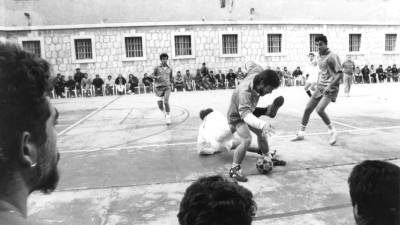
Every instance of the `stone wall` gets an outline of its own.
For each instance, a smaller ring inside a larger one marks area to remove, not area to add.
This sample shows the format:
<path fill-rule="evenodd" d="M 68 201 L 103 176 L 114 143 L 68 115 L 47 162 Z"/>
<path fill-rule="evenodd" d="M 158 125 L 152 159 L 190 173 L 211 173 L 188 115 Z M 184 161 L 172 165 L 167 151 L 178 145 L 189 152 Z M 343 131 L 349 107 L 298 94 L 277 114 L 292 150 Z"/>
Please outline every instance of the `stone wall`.
<path fill-rule="evenodd" d="M 400 26 L 365 26 L 333 25 L 207 25 L 199 26 L 134 27 L 96 28 L 32 31 L 7 31 L 7 40 L 17 41 L 21 38 L 40 38 L 45 43 L 42 54 L 53 66 L 54 72 L 59 72 L 66 75 L 72 75 L 78 66 L 84 72 L 88 72 L 91 77 L 98 73 L 103 77 L 109 74 L 116 76 L 119 72 L 126 76 L 129 72 L 141 77 L 144 72 L 151 73 L 154 66 L 159 65 L 159 54 L 164 51 L 170 55 L 169 63 L 176 71 L 190 69 L 193 74 L 205 61 L 210 69 L 226 71 L 231 68 L 244 67 L 244 63 L 248 60 L 254 60 L 263 66 L 280 67 L 287 66 L 291 71 L 297 66 L 304 67 L 307 62 L 307 55 L 309 51 L 309 34 L 314 33 L 324 33 L 328 38 L 328 46 L 344 60 L 348 53 L 349 33 L 362 33 L 361 52 L 352 57 L 358 65 L 371 64 L 377 64 L 390 65 L 395 63 L 400 64 L 400 49 L 398 45 L 395 54 L 384 54 L 385 33 L 395 33 L 399 36 Z M 123 36 L 130 33 L 140 33 L 145 34 L 145 45 L 146 59 L 137 61 L 124 61 L 124 51 Z M 80 36 L 94 36 L 94 43 L 95 58 L 93 63 L 76 63 L 72 54 L 73 37 Z M 175 32 L 186 33 L 192 33 L 192 46 L 195 51 L 195 57 L 186 59 L 172 59 L 173 46 L 171 41 Z M 230 33 L 239 33 L 240 56 L 234 57 L 221 57 L 220 35 L 225 32 Z M 267 55 L 267 33 L 282 33 L 282 53 L 278 55 Z"/>

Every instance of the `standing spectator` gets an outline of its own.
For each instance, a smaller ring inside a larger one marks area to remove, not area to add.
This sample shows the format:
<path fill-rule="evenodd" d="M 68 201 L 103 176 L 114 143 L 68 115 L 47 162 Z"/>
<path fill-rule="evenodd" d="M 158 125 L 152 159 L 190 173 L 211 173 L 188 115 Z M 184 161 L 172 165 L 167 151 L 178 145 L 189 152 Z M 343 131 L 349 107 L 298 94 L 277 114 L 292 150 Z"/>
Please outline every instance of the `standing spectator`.
<path fill-rule="evenodd" d="M 343 74 L 344 92 L 346 97 L 348 97 L 351 95 L 349 94 L 352 82 L 353 77 L 354 69 L 355 66 L 353 61 L 352 61 L 350 56 L 348 56 L 346 61 L 344 62 L 342 66 L 343 68 Z"/>
<path fill-rule="evenodd" d="M 303 72 L 301 70 L 299 66 L 296 68 L 297 69 L 293 71 L 292 75 L 295 81 L 296 85 L 296 86 L 301 85 L 302 85 L 304 80 L 303 76 Z"/>
<path fill-rule="evenodd" d="M 357 225 L 400 225 L 400 168 L 396 165 L 388 162 L 375 160 L 366 160 L 354 167 L 348 179 L 349 189 L 353 210 L 353 214 Z"/>
<path fill-rule="evenodd" d="M 250 225 L 257 209 L 256 204 L 253 199 L 252 193 L 247 189 L 239 185 L 220 176 L 211 176 L 207 177 L 203 177 L 192 183 L 186 190 L 180 205 L 179 212 L 177 216 L 180 225 Z"/>
<path fill-rule="evenodd" d="M 147 73 L 145 73 L 142 79 L 142 83 L 143 83 L 145 89 L 149 88 L 151 92 L 152 89 L 153 81 L 153 79 L 149 77 Z"/>
<path fill-rule="evenodd" d="M 105 83 L 105 91 L 106 95 L 113 95 L 114 89 L 114 82 L 112 80 L 112 75 L 108 75 L 106 80 Z"/>
<path fill-rule="evenodd" d="M 357 66 L 355 69 L 354 73 L 355 77 L 355 82 L 358 83 L 362 83 L 362 79 L 363 79 L 360 68 Z"/>
<path fill-rule="evenodd" d="M 393 75 L 392 74 L 392 70 L 391 66 L 389 66 L 386 68 L 386 72 L 385 70 L 386 74 L 387 82 L 391 82 Z"/>
<path fill-rule="evenodd" d="M 66 87 L 69 94 L 73 93 L 76 94 L 74 91 L 76 87 L 76 82 L 74 81 L 72 76 L 70 76 L 69 75 L 68 80 L 66 83 Z M 76 95 L 75 97 L 77 97 Z"/>
<path fill-rule="evenodd" d="M 119 74 L 115 81 L 116 90 L 117 94 L 119 94 L 120 95 L 125 93 L 126 89 L 126 79 L 121 75 L 123 74 Z"/>
<path fill-rule="evenodd" d="M 56 97 L 57 96 L 62 98 L 66 97 L 64 95 L 65 81 L 63 81 L 60 73 L 57 73 L 56 77 L 53 80 L 53 85 Z"/>
<path fill-rule="evenodd" d="M 365 65 L 361 71 L 363 78 L 364 83 L 370 83 L 370 81 L 369 77 L 370 71 L 367 65 Z"/>
<path fill-rule="evenodd" d="M 379 82 L 384 82 L 384 81 L 386 77 L 384 73 L 384 71 L 382 65 L 378 65 L 380 66 L 376 69 L 376 73 L 378 76 Z"/>
<path fill-rule="evenodd" d="M 132 74 L 129 74 L 128 77 L 128 86 L 129 86 L 128 91 L 129 95 L 131 93 L 136 93 L 135 90 L 139 85 L 139 81 L 137 77 Z"/>
<path fill-rule="evenodd" d="M 90 78 L 89 78 L 87 73 L 84 73 L 84 77 L 81 82 L 82 97 L 86 92 L 86 96 L 89 97 L 91 93 L 91 82 Z"/>
<path fill-rule="evenodd" d="M 200 69 L 201 76 L 204 77 L 204 76 L 209 74 L 209 71 L 207 67 L 206 68 L 206 63 L 204 62 L 203 61 L 202 66 Z"/>
<path fill-rule="evenodd" d="M 192 78 L 189 70 L 186 70 L 186 73 L 184 77 L 184 87 L 186 90 L 187 91 L 191 91 L 192 89 Z"/>
<path fill-rule="evenodd" d="M 184 85 L 184 80 L 182 75 L 180 71 L 178 71 L 176 76 L 174 84 L 178 92 L 179 91 L 183 91 Z"/>
<path fill-rule="evenodd" d="M 370 68 L 370 72 L 369 76 L 371 77 L 371 83 L 377 83 L 376 71 L 375 70 L 374 65 L 371 65 Z"/>
<path fill-rule="evenodd" d="M 236 82 L 237 76 L 233 71 L 232 69 L 229 69 L 229 71 L 226 76 L 226 78 L 228 82 L 228 88 L 235 88 L 236 86 Z"/>
<path fill-rule="evenodd" d="M 393 80 L 394 82 L 398 82 L 398 76 L 399 72 L 396 66 L 396 64 L 393 64 L 392 69 Z"/>
<path fill-rule="evenodd" d="M 81 80 L 83 79 L 84 75 L 85 74 L 81 73 L 80 68 L 76 68 L 76 73 L 74 75 L 74 79 L 76 83 L 76 85 L 77 91 L 81 91 Z"/>
<path fill-rule="evenodd" d="M 95 80 L 94 78 L 92 82 L 92 83 L 94 87 L 95 94 L 94 95 L 96 96 L 101 95 L 102 97 L 103 93 L 103 86 L 104 82 L 102 78 L 100 78 L 99 74 L 96 74 Z"/>
<path fill-rule="evenodd" d="M 48 97 L 49 87 L 50 67 L 49 63 L 31 53 L 23 51 L 19 46 L 8 43 L 4 44 L 0 43 L 0 117 L 0 148 L 1 152 L 0 163 L 0 224 L 12 225 L 34 224 L 27 219 L 28 213 L 28 198 L 33 191 L 40 191 L 47 194 L 55 190 L 59 179 L 58 164 L 60 157 L 57 147 L 57 133 L 55 127 L 58 121 L 58 112 Z"/>

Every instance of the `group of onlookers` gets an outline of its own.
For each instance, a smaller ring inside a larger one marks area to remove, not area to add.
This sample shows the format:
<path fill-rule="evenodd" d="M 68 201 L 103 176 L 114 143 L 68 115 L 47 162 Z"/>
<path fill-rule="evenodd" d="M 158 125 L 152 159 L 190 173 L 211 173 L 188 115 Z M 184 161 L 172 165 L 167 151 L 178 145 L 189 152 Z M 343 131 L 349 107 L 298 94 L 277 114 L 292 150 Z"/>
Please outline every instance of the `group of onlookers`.
<path fill-rule="evenodd" d="M 359 66 L 355 67 L 354 74 L 356 83 L 362 83 L 393 82 L 398 82 L 399 78 L 399 71 L 396 65 L 396 64 L 391 65 L 388 65 L 385 69 L 382 64 L 377 67 L 379 68 L 375 68 L 374 65 L 369 65 L 371 66 L 366 65 L 360 69 L 360 67 Z"/>

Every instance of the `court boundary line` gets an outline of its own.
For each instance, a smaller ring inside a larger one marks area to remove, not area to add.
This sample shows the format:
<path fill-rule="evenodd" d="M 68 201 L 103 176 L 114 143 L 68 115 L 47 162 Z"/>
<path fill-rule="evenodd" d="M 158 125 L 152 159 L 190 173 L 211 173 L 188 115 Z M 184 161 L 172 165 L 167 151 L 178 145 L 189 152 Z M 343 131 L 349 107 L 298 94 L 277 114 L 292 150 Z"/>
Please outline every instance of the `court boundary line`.
<path fill-rule="evenodd" d="M 336 121 L 332 121 L 332 123 L 333 123 L 343 126 L 355 129 L 363 129 L 359 127 L 358 127 L 348 124 L 341 122 Z"/>
<path fill-rule="evenodd" d="M 121 97 L 122 96 L 118 96 L 116 97 L 102 106 L 93 111 L 82 118 L 76 122 L 66 128 L 57 134 L 58 137 L 60 137 L 86 120 L 106 107 Z"/>
<path fill-rule="evenodd" d="M 190 142 L 178 142 L 174 143 L 154 144 L 140 145 L 130 146 L 118 147 L 102 148 L 84 149 L 61 151 L 60 154 L 77 153 L 87 153 L 103 151 L 117 151 L 124 150 L 139 149 L 151 147 L 175 146 L 184 145 L 193 145 L 198 143 L 196 141 L 192 141 Z M 337 133 L 349 133 L 365 131 L 382 130 L 399 129 L 400 125 L 398 126 L 380 127 L 366 128 L 350 129 L 337 131 Z M 287 138 L 295 137 L 295 133 L 290 135 L 278 135 L 272 136 L 272 139 Z M 306 133 L 306 137 L 307 136 L 326 135 L 330 133 L 327 132 L 315 132 L 311 133 Z"/>

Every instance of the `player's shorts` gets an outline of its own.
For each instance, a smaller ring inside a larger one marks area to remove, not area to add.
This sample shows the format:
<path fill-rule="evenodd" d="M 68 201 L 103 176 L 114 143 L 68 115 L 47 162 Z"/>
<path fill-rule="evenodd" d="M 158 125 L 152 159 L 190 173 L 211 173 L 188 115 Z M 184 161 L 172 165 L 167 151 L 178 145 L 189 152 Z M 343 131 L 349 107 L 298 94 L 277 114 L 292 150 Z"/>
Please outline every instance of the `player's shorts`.
<path fill-rule="evenodd" d="M 323 96 L 325 96 L 332 100 L 331 101 L 331 102 L 335 102 L 337 98 L 339 90 L 339 86 L 335 86 L 331 88 L 332 89 L 325 93 L 323 93 L 326 87 L 318 85 L 315 91 L 312 96 L 312 97 L 316 99 L 320 99 Z"/>
<path fill-rule="evenodd" d="M 155 88 L 155 93 L 157 97 L 162 97 L 166 95 L 164 94 L 168 91 L 170 91 L 170 87 L 166 86 L 160 86 Z"/>

